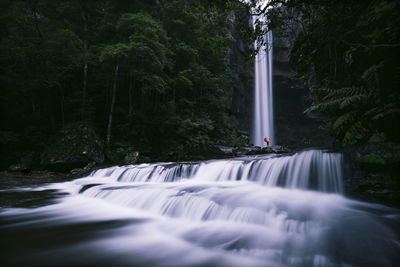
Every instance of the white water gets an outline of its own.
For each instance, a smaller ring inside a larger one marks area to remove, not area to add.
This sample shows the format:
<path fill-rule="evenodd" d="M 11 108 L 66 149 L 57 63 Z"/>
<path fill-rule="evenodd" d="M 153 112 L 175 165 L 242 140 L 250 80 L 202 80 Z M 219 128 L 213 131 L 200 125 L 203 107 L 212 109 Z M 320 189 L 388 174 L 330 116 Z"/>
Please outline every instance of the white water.
<path fill-rule="evenodd" d="M 255 61 L 255 76 L 254 111 L 254 121 L 253 126 L 252 141 L 255 146 L 265 147 L 266 145 L 263 138 L 270 138 L 270 145 L 275 145 L 276 143 L 275 139 L 273 105 L 273 94 L 272 71 L 273 66 L 272 63 L 273 51 L 272 47 L 273 43 L 272 31 L 268 31 L 264 37 L 266 46 L 261 47 L 259 52 L 256 56 Z M 259 20 L 263 19 L 262 17 L 258 17 Z"/>
<path fill-rule="evenodd" d="M 91 176 L 102 177 L 108 177 L 114 181 L 125 182 L 171 182 L 183 179 L 192 179 L 200 182 L 205 181 L 252 181 L 266 186 L 273 187 L 279 186 L 288 188 L 309 189 L 310 188 L 325 192 L 342 192 L 342 169 L 341 167 L 342 155 L 338 153 L 325 153 L 320 150 L 310 150 L 287 156 L 275 156 L 249 157 L 224 160 L 214 160 L 197 163 L 170 163 L 144 164 L 135 166 L 119 167 L 114 167 L 97 171 L 91 174 Z"/>
<path fill-rule="evenodd" d="M 395 230 L 399 222 L 399 211 L 382 206 L 350 200 L 342 196 L 342 154 L 314 150 L 309 150 L 289 156 L 267 156 L 225 160 L 217 160 L 195 163 L 165 163 L 118 167 L 99 170 L 87 177 L 68 182 L 49 185 L 34 190 L 57 190 L 69 194 L 54 204 L 31 209 L 2 209 L 2 232 L 23 233 L 13 239 L 18 239 L 17 256 L 8 258 L 10 265 L 71 266 L 89 265 L 96 266 L 108 265 L 117 266 L 267 266 L 391 266 L 398 260 L 399 238 Z M 32 249 L 20 248 L 21 243 L 29 243 L 30 239 L 35 241 Z M 45 242 L 37 248 L 36 242 Z"/>

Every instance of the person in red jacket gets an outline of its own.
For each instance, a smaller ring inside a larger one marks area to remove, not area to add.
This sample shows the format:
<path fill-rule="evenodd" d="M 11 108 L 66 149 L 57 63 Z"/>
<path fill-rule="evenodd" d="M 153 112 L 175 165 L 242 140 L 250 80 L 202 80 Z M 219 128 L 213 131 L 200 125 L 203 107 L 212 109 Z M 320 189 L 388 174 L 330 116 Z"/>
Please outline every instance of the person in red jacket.
<path fill-rule="evenodd" d="M 267 146 L 269 146 L 270 140 L 270 138 L 264 138 L 264 142 L 266 142 Z"/>

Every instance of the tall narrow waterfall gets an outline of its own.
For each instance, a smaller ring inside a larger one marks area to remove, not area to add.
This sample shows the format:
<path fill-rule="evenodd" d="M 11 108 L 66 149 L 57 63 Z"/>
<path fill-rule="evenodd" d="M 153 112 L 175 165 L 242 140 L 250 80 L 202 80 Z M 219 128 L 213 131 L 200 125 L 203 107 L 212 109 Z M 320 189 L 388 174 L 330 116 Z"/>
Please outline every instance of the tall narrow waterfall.
<path fill-rule="evenodd" d="M 268 31 L 264 37 L 266 45 L 260 48 L 260 50 L 255 59 L 255 82 L 254 105 L 254 117 L 252 139 L 253 144 L 257 146 L 267 146 L 263 140 L 265 137 L 270 138 L 270 144 L 274 146 L 275 142 L 273 107 L 273 96 L 272 73 L 272 64 L 273 48 L 272 50 L 273 39 L 272 32 Z"/>

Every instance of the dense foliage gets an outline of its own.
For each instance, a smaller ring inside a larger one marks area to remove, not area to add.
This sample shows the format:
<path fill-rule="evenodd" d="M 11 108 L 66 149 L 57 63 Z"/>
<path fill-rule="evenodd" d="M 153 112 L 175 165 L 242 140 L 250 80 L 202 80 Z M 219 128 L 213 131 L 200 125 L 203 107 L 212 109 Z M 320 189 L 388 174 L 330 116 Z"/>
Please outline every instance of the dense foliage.
<path fill-rule="evenodd" d="M 175 151 L 195 150 L 211 141 L 215 143 L 230 142 L 237 137 L 234 127 L 234 120 L 229 113 L 229 98 L 231 94 L 231 76 L 228 64 L 228 52 L 234 41 L 230 31 L 232 27 L 232 11 L 225 11 L 199 1 L 181 1 L 177 0 L 157 1 L 117 1 L 37 0 L 15 1 L 1 1 L 0 81 L 2 86 L 0 143 L 7 154 L 30 150 L 41 150 L 64 127 L 78 121 L 84 121 L 94 126 L 109 146 L 129 146 L 141 151 L 154 153 L 171 149 Z"/>
<path fill-rule="evenodd" d="M 344 1 L 289 0 L 285 1 L 270 1 L 269 9 L 260 8 L 254 12 L 266 13 L 270 20 L 268 26 L 275 30 L 276 34 L 290 36 L 293 40 L 290 56 L 291 65 L 310 89 L 314 97 L 314 102 L 306 112 L 316 112 L 324 118 L 333 135 L 339 139 L 345 146 L 360 145 L 373 141 L 378 142 L 399 142 L 400 134 L 400 69 L 399 65 L 400 33 L 400 7 L 398 1 Z"/>

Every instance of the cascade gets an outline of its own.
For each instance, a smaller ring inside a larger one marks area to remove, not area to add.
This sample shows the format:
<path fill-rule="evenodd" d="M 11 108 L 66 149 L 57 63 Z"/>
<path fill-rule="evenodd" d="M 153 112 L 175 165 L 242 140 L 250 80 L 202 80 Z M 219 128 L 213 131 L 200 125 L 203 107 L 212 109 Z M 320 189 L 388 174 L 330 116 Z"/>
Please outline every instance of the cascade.
<path fill-rule="evenodd" d="M 93 177 L 106 177 L 114 181 L 121 182 L 171 182 L 178 181 L 182 179 L 192 179 L 198 181 L 250 181 L 267 186 L 274 187 L 278 186 L 287 188 L 300 189 L 312 189 L 324 192 L 331 192 L 342 193 L 342 169 L 341 165 L 342 157 L 341 153 L 329 153 L 319 150 L 309 150 L 289 155 L 277 157 L 275 156 L 249 157 L 223 160 L 213 160 L 197 163 L 167 163 L 145 164 L 120 167 L 113 167 L 96 171 L 90 175 Z"/>
<path fill-rule="evenodd" d="M 42 266 L 112 266 L 296 266 L 388 266 L 399 260 L 398 236 L 395 229 L 399 222 L 399 211 L 379 205 L 360 202 L 345 198 L 342 194 L 342 154 L 321 150 L 308 150 L 289 155 L 267 155 L 196 162 L 144 164 L 112 167 L 95 171 L 89 176 L 61 183 L 56 183 L 34 188 L 15 189 L 25 195 L 29 192 L 54 194 L 53 202 L 34 208 L 22 208 L 0 209 L 2 240 L 6 247 L 5 266 L 29 266 L 33 263 Z"/>
<path fill-rule="evenodd" d="M 267 146 L 263 140 L 267 137 L 271 139 L 270 145 L 276 144 L 275 140 L 274 125 L 273 102 L 273 90 L 272 75 L 273 67 L 272 63 L 273 53 L 273 36 L 271 31 L 268 31 L 264 37 L 265 45 L 261 47 L 255 58 L 255 72 L 254 95 L 254 116 L 252 137 L 252 141 L 254 145 L 263 147 Z M 260 20 L 263 20 L 263 17 L 256 17 Z"/>

